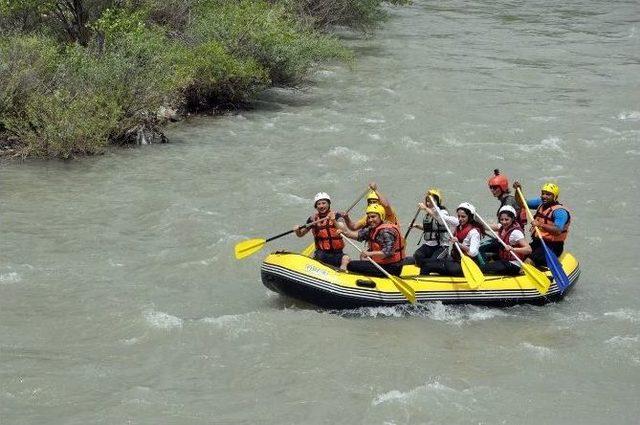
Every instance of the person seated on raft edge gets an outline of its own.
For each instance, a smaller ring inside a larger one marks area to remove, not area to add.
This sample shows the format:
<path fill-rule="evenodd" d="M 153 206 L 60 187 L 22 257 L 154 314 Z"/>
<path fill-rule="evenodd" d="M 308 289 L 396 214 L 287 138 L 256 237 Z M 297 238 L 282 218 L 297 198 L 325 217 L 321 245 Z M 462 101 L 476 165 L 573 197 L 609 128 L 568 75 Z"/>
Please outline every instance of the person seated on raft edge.
<path fill-rule="evenodd" d="M 471 203 L 463 202 L 456 208 L 457 218 L 448 216 L 444 219 L 450 224 L 455 223 L 456 227 L 451 244 L 458 242 L 463 253 L 474 259 L 477 262 L 482 263 L 479 253 L 480 240 L 483 233 L 483 229 L 481 225 L 475 221 L 475 208 Z M 443 276 L 463 276 L 460 256 L 457 249 L 453 248 L 449 257 L 445 259 L 429 259 L 424 261 L 420 268 L 420 275 L 428 275 L 431 271 Z"/>
<path fill-rule="evenodd" d="M 396 213 L 385 196 L 379 191 L 375 182 L 371 182 L 369 185 L 370 190 L 367 195 L 367 206 L 374 204 L 378 204 L 384 207 L 387 222 L 400 226 Z M 346 218 L 345 222 L 349 230 L 356 231 L 365 227 L 368 221 L 366 214 L 355 223 Z"/>
<path fill-rule="evenodd" d="M 442 255 L 446 255 L 450 246 L 450 241 L 448 232 L 443 223 L 441 223 L 429 197 L 432 196 L 452 231 L 453 232 L 458 223 L 457 218 L 451 217 L 446 209 L 442 204 L 443 200 L 443 196 L 440 190 L 435 188 L 431 188 L 426 191 L 424 202 L 419 203 L 418 207 L 425 212 L 424 218 L 422 224 L 415 223 L 413 227 L 423 231 L 422 239 L 425 241 L 414 253 L 413 257 L 415 265 L 420 266 L 426 259 L 437 258 Z M 452 219 L 449 222 L 447 218 Z"/>
<path fill-rule="evenodd" d="M 521 205 L 514 195 L 510 193 L 508 177 L 500 173 L 499 169 L 494 169 L 494 175 L 489 178 L 487 182 L 489 189 L 494 197 L 501 202 L 495 217 L 499 217 L 499 211 L 503 206 L 508 205 L 515 209 L 517 222 L 524 228 L 527 222 L 526 211 L 523 210 Z M 492 238 L 487 238 L 481 242 L 480 251 L 485 258 L 496 256 L 502 247 L 499 242 Z M 491 228 L 497 232 L 501 227 L 499 223 L 490 223 Z"/>
<path fill-rule="evenodd" d="M 368 242 L 368 249 L 363 251 L 360 256 L 360 260 L 353 260 L 348 263 L 347 270 L 355 273 L 379 277 L 387 277 L 368 260 L 368 256 L 390 274 L 400 276 L 404 255 L 404 239 L 398 225 L 385 222 L 386 214 L 385 209 L 382 205 L 375 203 L 368 206 L 366 210 L 367 216 L 367 226 L 357 231 L 350 230 L 344 223 L 338 223 L 340 234 L 355 240 Z"/>
<path fill-rule="evenodd" d="M 556 184 L 549 182 L 541 186 L 541 193 L 539 198 L 532 198 L 527 201 L 527 207 L 537 209 L 533 215 L 534 221 L 531 226 L 531 232 L 532 240 L 531 244 L 532 252 L 526 262 L 530 264 L 534 264 L 536 267 L 547 266 L 544 248 L 535 230 L 535 226 L 537 226 L 546 245 L 559 257 L 562 253 L 564 249 L 564 243 L 567 237 L 571 221 L 571 215 L 569 210 L 558 201 L 560 190 Z M 522 186 L 518 181 L 514 181 L 513 188 L 522 190 Z"/>
<path fill-rule="evenodd" d="M 337 220 L 349 218 L 347 214 L 342 212 L 334 212 L 330 210 L 331 198 L 326 192 L 318 192 L 314 198 L 314 207 L 318 211 L 307 219 L 307 224 L 326 217 L 327 219 L 314 224 L 308 227 L 302 228 L 299 225 L 294 227 L 295 234 L 301 238 L 311 230 L 313 234 L 316 248 L 314 252 L 313 258 L 321 262 L 346 270 L 346 265 L 349 261 L 349 257 L 343 253 L 345 244 L 336 227 Z"/>
<path fill-rule="evenodd" d="M 481 267 L 483 272 L 489 274 L 518 276 L 521 272 L 520 263 L 514 259 L 510 252 L 514 252 L 523 261 L 532 251 L 531 247 L 525 238 L 524 231 L 520 224 L 516 219 L 517 214 L 515 209 L 509 205 L 505 205 L 499 209 L 498 217 L 500 224 L 500 228 L 496 230 L 499 237 L 506 245 L 506 249 L 501 243 L 498 253 L 498 259 L 487 263 Z"/>

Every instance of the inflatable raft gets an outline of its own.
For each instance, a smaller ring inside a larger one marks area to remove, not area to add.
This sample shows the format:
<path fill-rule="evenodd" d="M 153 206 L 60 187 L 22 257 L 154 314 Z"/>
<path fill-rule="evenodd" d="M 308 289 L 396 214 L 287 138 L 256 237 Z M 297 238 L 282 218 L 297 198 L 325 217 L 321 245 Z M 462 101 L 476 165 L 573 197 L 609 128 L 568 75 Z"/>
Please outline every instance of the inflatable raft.
<path fill-rule="evenodd" d="M 284 295 L 316 305 L 323 308 L 340 309 L 374 306 L 388 306 L 408 304 L 407 300 L 397 289 L 390 279 L 362 275 L 341 271 L 300 254 L 287 252 L 275 252 L 266 257 L 262 264 L 261 271 L 262 282 L 269 289 Z M 463 277 L 451 277 L 434 275 L 420 276 L 418 268 L 412 265 L 404 265 L 401 278 L 415 290 L 417 302 L 433 302 L 438 301 L 448 304 L 474 304 L 496 306 L 509 306 L 526 303 L 531 304 L 543 304 L 561 299 L 573 288 L 580 274 L 579 261 L 569 253 L 563 253 L 559 260 L 570 281 L 570 285 L 562 294 L 549 271 L 547 275 L 552 282 L 547 294 L 541 294 L 526 276 L 501 276 L 485 275 L 485 282 L 479 287 L 472 290 Z"/>

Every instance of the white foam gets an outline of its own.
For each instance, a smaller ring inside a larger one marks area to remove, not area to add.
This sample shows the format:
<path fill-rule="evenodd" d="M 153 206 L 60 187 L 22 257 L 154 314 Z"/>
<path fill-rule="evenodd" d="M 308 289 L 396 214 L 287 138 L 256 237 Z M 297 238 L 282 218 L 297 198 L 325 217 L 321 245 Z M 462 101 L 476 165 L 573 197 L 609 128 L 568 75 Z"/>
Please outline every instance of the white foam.
<path fill-rule="evenodd" d="M 618 114 L 617 119 L 621 120 L 622 121 L 640 121 L 640 112 L 638 111 L 630 111 L 628 112 L 622 112 Z"/>
<path fill-rule="evenodd" d="M 353 163 L 363 163 L 369 161 L 369 158 L 365 155 L 358 152 L 342 146 L 336 146 L 328 152 L 328 156 L 346 159 Z"/>
<path fill-rule="evenodd" d="M 634 345 L 634 344 L 639 342 L 639 339 L 640 340 L 638 336 L 633 337 L 629 336 L 615 336 L 605 341 L 605 343 L 613 345 L 620 345 L 625 346 Z"/>
<path fill-rule="evenodd" d="M 562 153 L 566 152 L 562 149 L 561 144 L 564 142 L 559 137 L 551 136 L 542 140 L 537 144 L 530 145 L 520 144 L 518 146 L 519 149 L 526 152 L 541 151 L 550 151 L 548 150 L 556 151 Z"/>
<path fill-rule="evenodd" d="M 366 123 L 385 123 L 386 121 L 387 120 L 381 119 L 369 118 L 365 118 L 362 120 Z"/>
<path fill-rule="evenodd" d="M 626 309 L 621 309 L 616 311 L 610 312 L 605 312 L 603 316 L 609 316 L 615 318 L 619 320 L 624 320 L 629 321 L 633 323 L 640 321 L 640 312 L 636 310 Z"/>
<path fill-rule="evenodd" d="M 368 137 L 373 140 L 381 140 L 381 136 L 378 134 L 368 134 Z"/>
<path fill-rule="evenodd" d="M 164 329 L 181 328 L 183 325 L 183 320 L 175 316 L 171 315 L 167 313 L 149 310 L 145 312 L 145 318 L 147 322 L 151 325 L 156 328 Z"/>
<path fill-rule="evenodd" d="M 280 198 L 288 205 L 307 205 L 311 203 L 311 200 L 289 193 L 279 193 L 278 196 Z"/>
<path fill-rule="evenodd" d="M 460 392 L 444 385 L 437 381 L 433 381 L 405 392 L 397 390 L 393 390 L 383 394 L 378 395 L 372 402 L 372 406 L 376 406 L 385 403 L 389 403 L 396 402 L 404 404 L 408 403 L 413 400 L 426 394 L 432 393 L 437 394 L 456 394 Z"/>
<path fill-rule="evenodd" d="M 0 283 L 7 284 L 20 282 L 22 279 L 20 275 L 16 272 L 11 272 L 7 273 L 0 273 Z"/>
<path fill-rule="evenodd" d="M 544 358 L 548 357 L 552 355 L 552 349 L 543 346 L 539 346 L 526 342 L 520 344 L 522 347 L 528 351 L 532 352 L 535 356 L 540 358 Z"/>
<path fill-rule="evenodd" d="M 249 332 L 254 329 L 256 325 L 252 319 L 256 315 L 252 311 L 251 313 L 231 315 L 225 315 L 217 317 L 209 317 L 198 320 L 201 322 L 208 325 L 212 325 L 224 331 L 232 337 L 236 337 L 242 334 Z"/>
<path fill-rule="evenodd" d="M 214 325 L 220 328 L 224 328 L 232 324 L 238 323 L 241 319 L 240 315 L 222 315 L 224 316 L 209 318 L 209 317 L 201 319 L 201 322 Z"/>

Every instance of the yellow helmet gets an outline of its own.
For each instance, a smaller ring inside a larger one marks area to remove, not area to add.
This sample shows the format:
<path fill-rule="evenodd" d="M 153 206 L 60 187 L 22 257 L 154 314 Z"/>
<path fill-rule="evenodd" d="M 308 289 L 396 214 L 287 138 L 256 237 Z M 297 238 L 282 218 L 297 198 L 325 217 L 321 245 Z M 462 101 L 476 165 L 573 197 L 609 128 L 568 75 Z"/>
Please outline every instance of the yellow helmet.
<path fill-rule="evenodd" d="M 375 191 L 374 190 L 370 190 L 367 195 L 367 201 L 372 200 L 374 200 L 379 202 L 379 197 Z"/>
<path fill-rule="evenodd" d="M 552 193 L 554 196 L 554 200 L 557 200 L 559 196 L 560 190 L 558 186 L 556 184 L 548 182 L 542 186 L 541 191 Z"/>
<path fill-rule="evenodd" d="M 382 205 L 375 203 L 377 204 L 372 204 L 368 206 L 367 205 L 366 212 L 367 214 L 372 213 L 378 214 L 383 222 L 386 218 L 386 214 L 385 209 Z"/>
<path fill-rule="evenodd" d="M 426 193 L 426 197 L 433 196 L 439 198 L 435 201 L 439 204 L 442 204 L 443 202 L 443 198 L 442 194 L 440 190 L 436 188 L 429 188 Z"/>

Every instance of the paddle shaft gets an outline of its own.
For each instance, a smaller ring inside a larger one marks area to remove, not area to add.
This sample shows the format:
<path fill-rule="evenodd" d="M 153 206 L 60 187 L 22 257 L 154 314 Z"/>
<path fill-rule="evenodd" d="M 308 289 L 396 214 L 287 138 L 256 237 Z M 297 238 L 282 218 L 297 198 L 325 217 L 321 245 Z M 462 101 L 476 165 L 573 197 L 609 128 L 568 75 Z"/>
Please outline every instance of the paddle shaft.
<path fill-rule="evenodd" d="M 519 186 L 516 190 L 522 204 L 526 211 L 528 217 L 531 222 L 531 224 L 535 229 L 537 235 L 543 245 L 544 245 L 545 249 L 548 249 L 540 233 L 539 227 L 535 225 L 534 218 L 529 208 L 526 200 Z"/>
<path fill-rule="evenodd" d="M 420 212 L 420 208 L 418 208 L 407 230 L 404 236 L 405 241 L 406 240 Z"/>
<path fill-rule="evenodd" d="M 480 221 L 490 232 L 502 245 L 505 248 L 507 248 L 507 245 L 495 232 L 485 221 L 476 211 L 476 216 Z M 509 251 L 517 262 L 522 266 L 523 265 L 523 261 L 517 256 L 515 252 L 511 251 Z"/>
<path fill-rule="evenodd" d="M 275 236 L 269 238 L 264 241 L 263 243 L 269 242 L 289 234 L 295 232 L 295 228 L 291 230 L 287 231 Z M 326 219 L 328 217 L 324 217 L 309 223 L 300 226 L 301 229 L 309 227 L 313 225 Z"/>
<path fill-rule="evenodd" d="M 432 196 L 430 195 L 429 194 L 429 198 L 439 217 L 444 226 L 452 239 L 455 239 L 455 237 L 450 229 L 448 224 L 444 219 L 444 218 L 440 209 L 435 202 Z M 456 239 L 454 243 L 461 257 L 464 255 L 461 248 L 460 248 L 459 244 Z"/>

